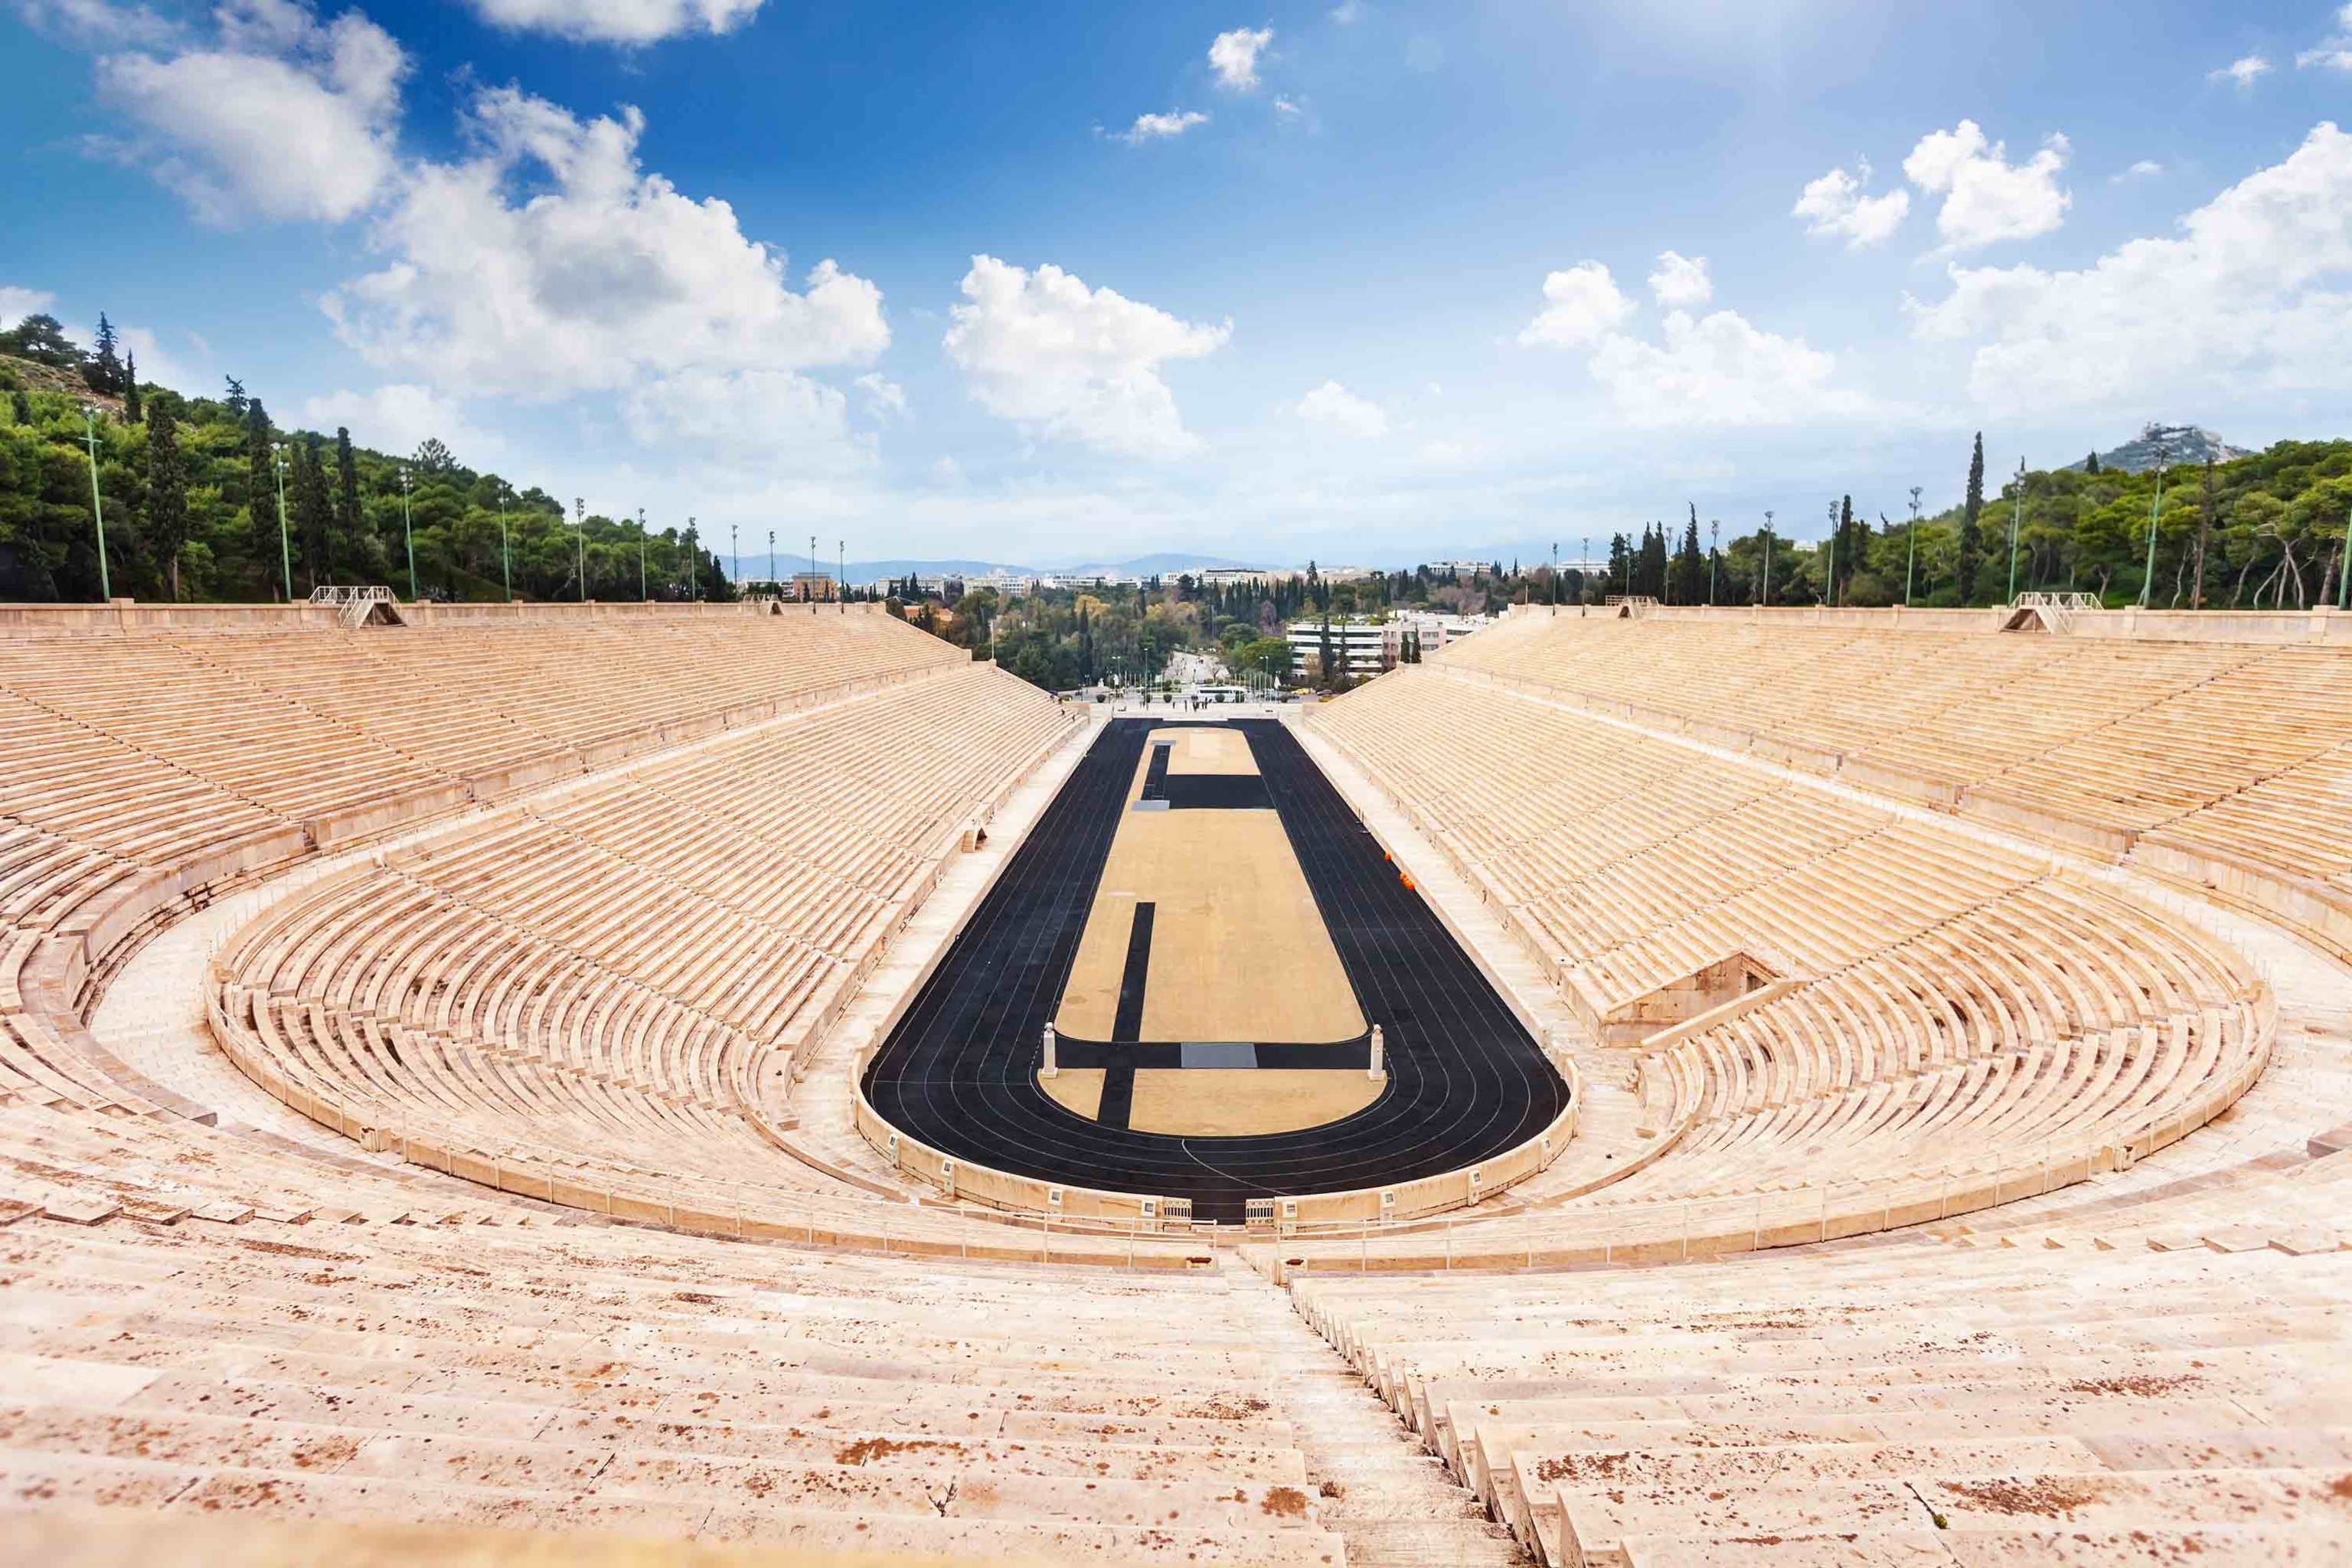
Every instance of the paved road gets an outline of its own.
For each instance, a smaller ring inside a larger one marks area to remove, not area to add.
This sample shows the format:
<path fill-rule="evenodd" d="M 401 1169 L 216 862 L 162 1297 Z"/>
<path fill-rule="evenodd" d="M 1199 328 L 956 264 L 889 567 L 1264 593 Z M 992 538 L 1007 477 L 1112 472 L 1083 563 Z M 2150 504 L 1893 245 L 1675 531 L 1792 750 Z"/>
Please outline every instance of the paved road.
<path fill-rule="evenodd" d="M 908 1133 L 958 1158 L 1047 1181 L 1192 1199 L 1195 1218 L 1239 1222 L 1248 1198 L 1394 1184 L 1496 1155 L 1540 1132 L 1564 1108 L 1567 1088 L 1501 998 L 1419 895 L 1402 887 L 1393 866 L 1295 738 L 1276 721 L 1239 721 L 1366 1018 L 1384 1026 L 1391 1079 L 1373 1105 L 1340 1121 L 1286 1133 L 1232 1138 L 1178 1137 L 1103 1126 L 1057 1106 L 1035 1082 L 1043 1026 L 1055 1013 L 1148 732 L 1179 721 L 1121 719 L 1108 725 L 979 906 L 868 1068 L 865 1089 L 880 1114 Z"/>

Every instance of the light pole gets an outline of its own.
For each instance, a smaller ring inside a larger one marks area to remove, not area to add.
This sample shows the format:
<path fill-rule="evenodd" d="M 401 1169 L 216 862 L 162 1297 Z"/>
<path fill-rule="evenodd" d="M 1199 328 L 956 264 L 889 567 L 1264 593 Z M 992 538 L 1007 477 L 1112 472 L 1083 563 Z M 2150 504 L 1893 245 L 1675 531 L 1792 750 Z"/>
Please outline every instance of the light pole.
<path fill-rule="evenodd" d="M 730 567 L 736 578 L 740 579 L 740 574 L 739 531 L 739 524 L 730 523 Z"/>
<path fill-rule="evenodd" d="M 640 604 L 648 602 L 646 569 L 646 534 L 644 508 L 640 508 L 637 514 L 637 521 L 639 528 L 640 563 Z"/>
<path fill-rule="evenodd" d="M 776 575 L 775 532 L 772 528 L 768 534 L 768 563 L 770 567 L 769 580 L 772 593 L 781 600 L 781 595 L 777 588 Z"/>
<path fill-rule="evenodd" d="M 1774 511 L 1769 509 L 1765 512 L 1767 526 L 1765 532 L 1766 543 L 1762 584 L 1762 595 L 1759 602 L 1765 608 L 1769 606 L 1769 578 L 1773 536 L 1772 530 Z"/>
<path fill-rule="evenodd" d="M 2018 490 L 2012 519 L 2009 546 L 2010 558 L 2009 590 L 2008 602 L 2014 604 L 2016 597 L 2017 551 L 2021 527 L 2022 513 L 2027 482 L 2027 468 L 2025 460 L 2021 456 L 2018 474 Z"/>
<path fill-rule="evenodd" d="M 1710 547 L 1709 552 L 1708 604 L 1711 608 L 1716 604 L 1717 582 L 1717 565 L 1719 555 L 1719 520 L 1711 520 L 1709 530 Z"/>
<path fill-rule="evenodd" d="M 2158 538 L 2158 521 L 2159 516 L 2166 459 L 2168 454 L 2160 442 L 2157 449 L 2157 481 L 2151 509 L 2147 556 L 2140 607 L 2151 607 Z"/>
<path fill-rule="evenodd" d="M 510 538 L 507 515 L 507 504 L 511 487 L 501 481 L 499 499 L 499 517 L 501 534 L 502 576 L 506 602 L 512 603 L 510 544 Z"/>
<path fill-rule="evenodd" d="M 814 602 L 817 572 L 817 538 L 813 534 L 810 538 L 810 572 L 809 596 L 812 603 Z"/>
<path fill-rule="evenodd" d="M 1906 565 L 1906 608 L 1912 605 L 1916 561 L 1916 530 L 1919 524 L 1920 497 L 1924 487 L 1912 487 L 1910 490 L 1911 522 L 1907 537 Z"/>
<path fill-rule="evenodd" d="M 698 552 L 695 516 L 689 515 L 687 542 L 689 560 L 689 605 L 698 603 Z"/>
<path fill-rule="evenodd" d="M 1555 541 L 1551 545 L 1551 603 L 1556 607 L 1559 602 L 1559 575 L 1558 563 L 1558 544 Z"/>
<path fill-rule="evenodd" d="M 403 505 L 404 538 L 412 604 L 418 602 L 419 595 L 414 549 L 411 502 L 412 475 L 404 464 L 399 472 Z"/>
<path fill-rule="evenodd" d="M 578 581 L 578 601 L 583 604 L 586 603 L 584 567 L 584 499 L 575 497 L 575 539 Z"/>
<path fill-rule="evenodd" d="M 1834 608 L 1836 601 L 1836 551 L 1840 531 L 1837 503 L 1832 502 L 1829 509 L 1828 557 L 1828 573 L 1824 586 L 1826 591 L 1825 605 Z"/>
<path fill-rule="evenodd" d="M 837 567 L 835 584 L 835 601 L 838 607 L 837 613 L 845 614 L 845 540 L 837 540 Z M 993 618 L 992 615 L 992 646 L 993 648 Z"/>
<path fill-rule="evenodd" d="M 86 424 L 86 439 L 88 449 L 102 602 L 111 601 L 111 594 L 96 452 L 95 427 L 96 405 L 87 402 L 82 405 Z"/>
<path fill-rule="evenodd" d="M 2352 607 L 2352 512 L 2347 512 L 2344 554 L 2339 565 L 2339 587 L 2337 609 L 2341 612 Z"/>
<path fill-rule="evenodd" d="M 278 510 L 281 538 L 281 563 L 286 602 L 291 604 L 290 542 L 288 529 L 284 493 L 285 449 L 283 443 L 273 443 L 273 454 L 278 496 Z"/>

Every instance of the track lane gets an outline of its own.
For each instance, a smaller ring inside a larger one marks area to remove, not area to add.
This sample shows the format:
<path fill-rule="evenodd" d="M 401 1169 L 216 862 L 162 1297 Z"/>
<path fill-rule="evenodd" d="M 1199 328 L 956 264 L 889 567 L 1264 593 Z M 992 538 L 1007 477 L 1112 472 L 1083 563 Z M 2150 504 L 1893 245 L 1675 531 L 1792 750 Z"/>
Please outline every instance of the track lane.
<path fill-rule="evenodd" d="M 866 1070 L 866 1093 L 886 1121 L 957 1158 L 1048 1181 L 1191 1199 L 1195 1218 L 1240 1221 L 1248 1197 L 1396 1184 L 1496 1155 L 1541 1131 L 1566 1104 L 1566 1087 L 1505 1003 L 1417 892 L 1405 889 L 1378 844 L 1286 729 L 1269 720 L 1232 723 L 1244 734 L 1366 1017 L 1384 1026 L 1390 1080 L 1374 1104 L 1337 1122 L 1290 1132 L 1228 1138 L 1178 1137 L 1104 1126 L 1062 1109 L 1036 1083 L 1043 1026 L 1056 1011 L 1148 733 L 1183 721 L 1118 720 L 1107 726 L 987 894 Z"/>

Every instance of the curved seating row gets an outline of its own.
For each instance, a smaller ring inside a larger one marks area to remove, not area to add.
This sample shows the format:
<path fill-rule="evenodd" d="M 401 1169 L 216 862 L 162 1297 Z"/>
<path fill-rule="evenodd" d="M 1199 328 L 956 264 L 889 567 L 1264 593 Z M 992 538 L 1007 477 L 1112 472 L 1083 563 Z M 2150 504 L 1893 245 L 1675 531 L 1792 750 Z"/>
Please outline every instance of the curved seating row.
<path fill-rule="evenodd" d="M 1617 1258 L 1659 1242 L 1710 1253 L 1844 1233 L 1968 1210 L 2145 1157 L 2223 1110 L 2261 1072 L 2276 1029 L 2275 1004 L 2258 973 L 2222 943 L 2052 860 L 1496 687 L 1458 680 L 1435 668 L 1399 671 L 1315 712 L 1311 721 L 1395 797 L 1545 962 L 1597 1039 L 1635 1045 L 1644 1137 L 1609 1185 L 1501 1213 L 1469 1237 L 1418 1235 L 1287 1247 L 1293 1268 L 1443 1266 L 1464 1243 L 1481 1258 Z M 1729 960 L 1748 968 L 1745 985 L 1658 1014 L 1681 986 Z"/>

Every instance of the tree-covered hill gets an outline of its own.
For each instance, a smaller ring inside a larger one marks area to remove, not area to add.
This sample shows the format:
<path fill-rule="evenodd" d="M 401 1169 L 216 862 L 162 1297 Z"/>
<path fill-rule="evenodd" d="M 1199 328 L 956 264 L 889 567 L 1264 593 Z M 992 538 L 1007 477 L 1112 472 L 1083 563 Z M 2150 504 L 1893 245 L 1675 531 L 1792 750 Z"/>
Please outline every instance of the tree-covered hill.
<path fill-rule="evenodd" d="M 607 599 L 720 597 L 733 595 L 714 557 L 688 530 L 642 533 L 635 520 L 589 514 L 579 528 L 556 495 L 466 467 L 436 439 L 401 458 L 353 445 L 348 433 L 285 428 L 234 379 L 218 397 L 194 397 L 137 379 L 128 358 L 112 363 L 109 344 L 83 352 L 48 317 L 34 316 L 0 336 L 0 601 L 92 601 L 100 597 L 91 446 L 105 532 L 108 584 L 114 595 L 149 600 L 265 602 L 328 584 L 387 584 L 406 597 L 478 600 L 517 599 Z"/>

